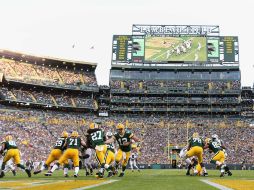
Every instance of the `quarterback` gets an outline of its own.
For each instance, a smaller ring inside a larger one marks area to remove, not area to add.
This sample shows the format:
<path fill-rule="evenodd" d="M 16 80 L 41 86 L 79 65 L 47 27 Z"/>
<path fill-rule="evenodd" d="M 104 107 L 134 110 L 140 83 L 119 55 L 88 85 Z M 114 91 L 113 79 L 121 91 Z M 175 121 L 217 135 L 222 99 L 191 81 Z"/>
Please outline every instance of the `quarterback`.
<path fill-rule="evenodd" d="M 116 169 L 118 169 L 119 165 L 121 160 L 123 160 L 122 165 L 122 171 L 119 176 L 119 177 L 123 177 L 129 159 L 131 154 L 131 145 L 132 141 L 130 140 L 135 140 L 133 141 L 138 142 L 140 141 L 131 131 L 127 130 L 125 130 L 125 128 L 123 124 L 119 123 L 116 127 L 117 131 L 112 138 L 107 140 L 105 143 L 107 144 L 112 143 L 115 141 L 117 141 L 119 145 L 119 148 L 117 152 L 115 160 L 116 162 Z"/>

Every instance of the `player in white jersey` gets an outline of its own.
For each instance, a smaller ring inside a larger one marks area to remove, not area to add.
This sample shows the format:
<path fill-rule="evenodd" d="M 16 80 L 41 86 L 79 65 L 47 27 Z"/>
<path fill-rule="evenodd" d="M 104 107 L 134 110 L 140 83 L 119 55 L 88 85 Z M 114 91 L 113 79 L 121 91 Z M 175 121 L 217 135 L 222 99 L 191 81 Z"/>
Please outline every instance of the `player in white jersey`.
<path fill-rule="evenodd" d="M 88 149 L 82 150 L 82 155 L 84 160 L 83 164 L 84 162 L 84 166 L 86 171 L 86 176 L 93 175 L 93 172 L 92 163 L 94 155 L 94 151 L 90 148 L 86 148 Z"/>
<path fill-rule="evenodd" d="M 132 146 L 132 149 L 130 159 L 129 161 L 131 170 L 132 170 L 133 173 L 134 171 L 133 167 L 136 168 L 140 173 L 140 170 L 137 165 L 138 152 L 137 147 L 134 143 Z"/>

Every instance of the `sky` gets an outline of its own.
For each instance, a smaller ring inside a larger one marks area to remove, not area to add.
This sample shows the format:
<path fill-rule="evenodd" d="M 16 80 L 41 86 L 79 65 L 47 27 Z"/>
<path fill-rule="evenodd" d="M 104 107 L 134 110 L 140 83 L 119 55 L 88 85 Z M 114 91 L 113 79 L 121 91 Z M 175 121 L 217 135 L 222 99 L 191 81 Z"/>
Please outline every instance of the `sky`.
<path fill-rule="evenodd" d="M 157 0 L 75 0 L 0 0 L 0 49 L 5 49 L 45 56 L 49 56 L 73 60 L 96 62 L 98 65 L 96 72 L 97 80 L 99 85 L 108 84 L 109 78 L 109 72 L 111 65 L 112 43 L 112 36 L 115 34 L 131 34 L 132 24 L 185 25 L 220 25 L 220 34 L 226 36 L 239 36 L 239 55 L 242 86 L 252 86 L 254 82 L 254 63 L 253 52 L 254 36 L 253 38 L 254 25 L 252 24 L 254 16 L 254 1 L 250 0 L 230 0 L 232 1 L 223 0 Z"/>

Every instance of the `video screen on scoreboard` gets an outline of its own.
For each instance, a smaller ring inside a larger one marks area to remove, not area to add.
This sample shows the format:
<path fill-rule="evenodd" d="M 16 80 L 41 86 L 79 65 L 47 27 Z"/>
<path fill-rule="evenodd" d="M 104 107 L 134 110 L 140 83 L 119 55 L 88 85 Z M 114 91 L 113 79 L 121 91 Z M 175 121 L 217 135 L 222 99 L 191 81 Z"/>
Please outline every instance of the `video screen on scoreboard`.
<path fill-rule="evenodd" d="M 145 40 L 145 61 L 157 62 L 174 61 L 194 61 L 199 62 L 207 61 L 207 42 L 205 37 L 146 37 Z"/>

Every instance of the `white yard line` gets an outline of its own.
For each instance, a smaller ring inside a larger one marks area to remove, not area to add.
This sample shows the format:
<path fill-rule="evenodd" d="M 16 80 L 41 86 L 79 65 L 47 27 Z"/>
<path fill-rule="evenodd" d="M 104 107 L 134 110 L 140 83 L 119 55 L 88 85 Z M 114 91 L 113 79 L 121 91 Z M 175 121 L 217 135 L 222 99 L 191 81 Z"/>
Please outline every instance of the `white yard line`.
<path fill-rule="evenodd" d="M 99 184 L 91 185 L 79 188 L 73 189 L 74 190 L 83 190 L 92 188 L 107 184 L 109 184 L 117 181 L 119 180 L 109 180 L 104 182 L 103 182 Z"/>
<path fill-rule="evenodd" d="M 219 189 L 220 190 L 233 190 L 233 189 L 226 187 L 216 183 L 210 181 L 208 180 L 202 179 L 199 181 L 201 181 L 214 187 Z"/>

